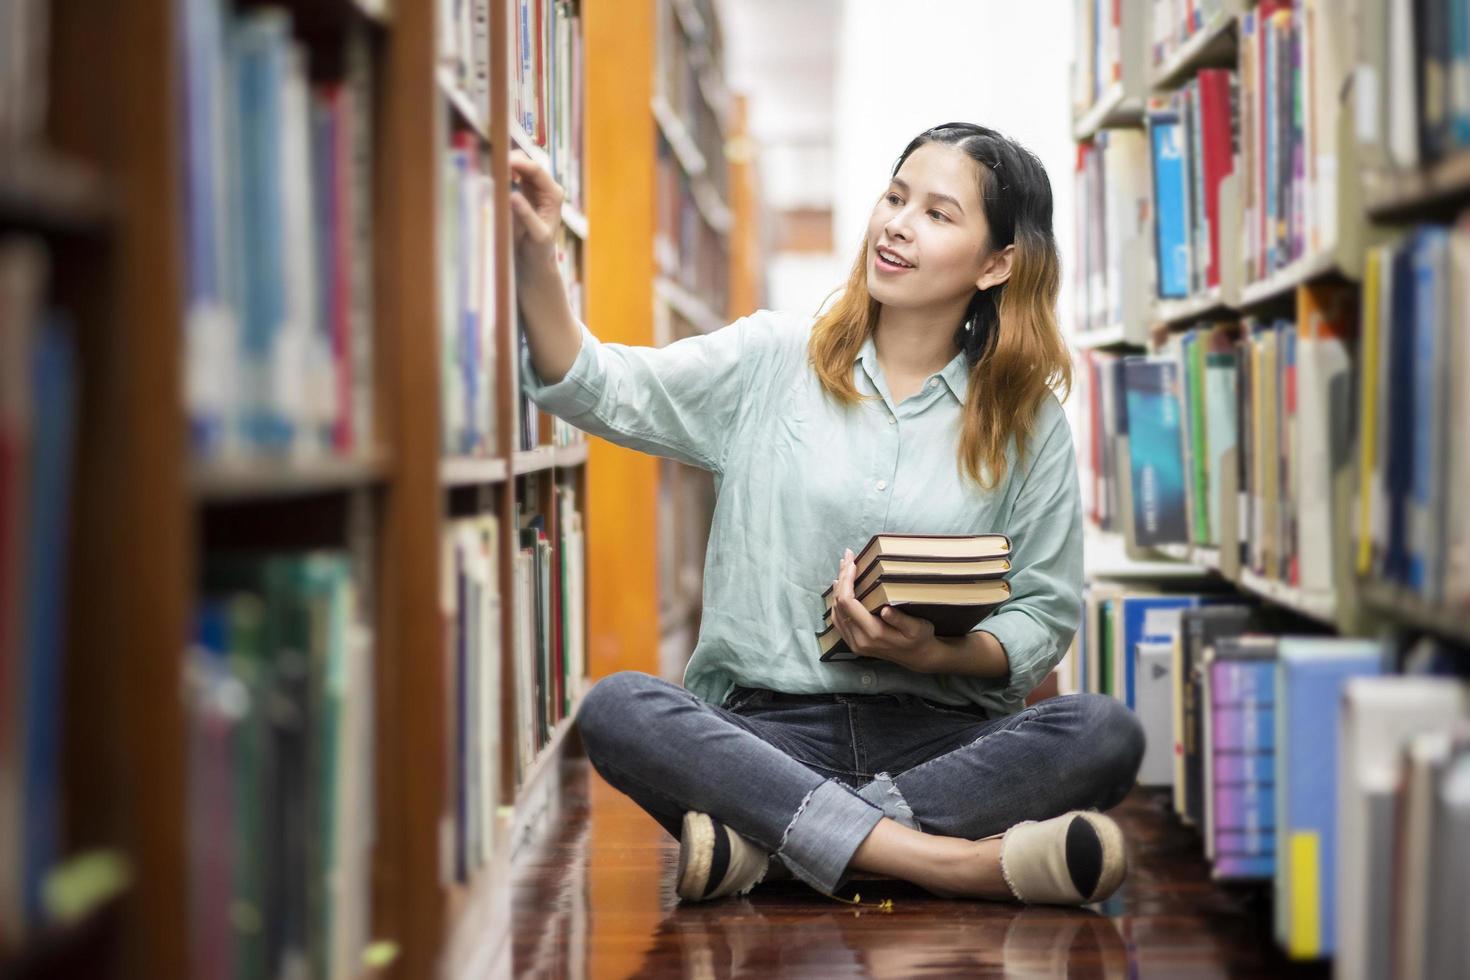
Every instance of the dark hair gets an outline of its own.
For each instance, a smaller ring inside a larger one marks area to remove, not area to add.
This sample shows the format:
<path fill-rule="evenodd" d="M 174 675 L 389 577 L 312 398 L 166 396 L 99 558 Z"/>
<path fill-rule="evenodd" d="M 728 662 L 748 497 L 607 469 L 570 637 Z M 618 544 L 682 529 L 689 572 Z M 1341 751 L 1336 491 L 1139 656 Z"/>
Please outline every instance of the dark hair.
<path fill-rule="evenodd" d="M 989 250 L 1000 250 L 1014 243 L 1028 257 L 1055 257 L 1057 253 L 1053 229 L 1053 199 L 1049 178 L 1039 159 L 1025 147 L 993 129 L 970 123 L 952 122 L 933 127 L 916 136 L 903 151 L 891 171 L 895 177 L 910 154 L 925 144 L 940 143 L 956 147 L 980 164 L 982 205 L 990 233 Z M 994 346 L 1000 320 L 999 307 L 1006 283 L 985 290 L 976 290 L 954 340 L 972 365 Z"/>

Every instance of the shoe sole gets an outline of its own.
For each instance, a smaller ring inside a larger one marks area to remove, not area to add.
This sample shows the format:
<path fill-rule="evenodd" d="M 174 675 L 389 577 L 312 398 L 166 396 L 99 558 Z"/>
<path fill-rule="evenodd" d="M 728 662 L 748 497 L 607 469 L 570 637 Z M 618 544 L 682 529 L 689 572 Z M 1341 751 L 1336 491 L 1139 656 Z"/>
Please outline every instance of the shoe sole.
<path fill-rule="evenodd" d="M 1092 895 L 1083 897 L 1084 904 L 1091 904 L 1105 900 L 1120 886 L 1126 875 L 1127 866 L 1125 841 L 1121 829 L 1112 818 L 1088 810 L 1078 815 L 1088 822 L 1097 835 L 1102 847 L 1101 874 Z"/>
<path fill-rule="evenodd" d="M 676 891 L 679 897 L 688 900 L 701 900 L 708 885 L 708 877 L 713 859 L 714 843 L 714 829 L 712 820 L 708 815 L 690 810 L 683 816 Z"/>

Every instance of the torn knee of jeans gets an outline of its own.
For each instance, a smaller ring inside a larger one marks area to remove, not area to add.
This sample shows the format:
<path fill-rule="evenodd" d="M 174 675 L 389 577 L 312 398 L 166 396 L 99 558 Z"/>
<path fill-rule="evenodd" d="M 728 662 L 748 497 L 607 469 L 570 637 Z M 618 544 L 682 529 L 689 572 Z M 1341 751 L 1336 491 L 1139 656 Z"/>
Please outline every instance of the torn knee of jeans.
<path fill-rule="evenodd" d="M 862 789 L 858 795 L 868 802 L 880 808 L 885 816 L 911 829 L 919 829 L 912 809 L 892 778 L 887 772 L 876 773 L 873 780 Z"/>

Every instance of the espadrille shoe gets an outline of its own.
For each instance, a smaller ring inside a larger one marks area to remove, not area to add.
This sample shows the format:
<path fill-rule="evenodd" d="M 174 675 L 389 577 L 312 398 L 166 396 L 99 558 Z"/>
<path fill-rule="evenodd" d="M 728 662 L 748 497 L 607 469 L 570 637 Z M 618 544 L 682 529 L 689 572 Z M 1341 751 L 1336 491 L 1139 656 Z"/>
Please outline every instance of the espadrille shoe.
<path fill-rule="evenodd" d="M 689 810 L 683 818 L 677 879 L 677 895 L 684 900 L 697 901 L 718 898 L 733 894 L 744 895 L 763 879 L 771 862 L 769 853 L 707 814 Z"/>
<path fill-rule="evenodd" d="M 1042 822 L 1028 821 L 1014 825 L 1001 836 L 1001 864 L 1004 877 L 1016 899 L 1028 903 L 1074 905 L 1091 904 L 1108 898 L 1121 884 L 1126 873 L 1126 860 L 1123 835 L 1117 824 L 1109 817 L 1092 811 L 1074 811 Z"/>

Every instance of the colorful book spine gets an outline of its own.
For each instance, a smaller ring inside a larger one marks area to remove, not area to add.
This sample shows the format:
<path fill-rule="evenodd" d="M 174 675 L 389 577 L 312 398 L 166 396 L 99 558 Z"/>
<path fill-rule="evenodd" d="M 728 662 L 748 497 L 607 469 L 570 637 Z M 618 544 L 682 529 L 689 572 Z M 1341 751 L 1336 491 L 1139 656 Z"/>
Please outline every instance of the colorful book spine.
<path fill-rule="evenodd" d="M 1214 863 L 1212 875 L 1219 879 L 1269 878 L 1275 871 L 1275 819 L 1276 815 L 1274 663 L 1268 659 L 1218 659 L 1210 662 L 1210 714 L 1212 769 Z M 1238 774 L 1247 778 L 1230 779 Z"/>

